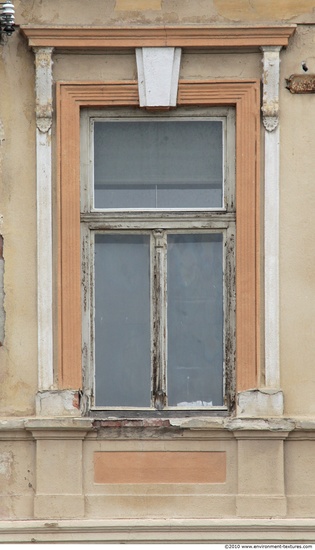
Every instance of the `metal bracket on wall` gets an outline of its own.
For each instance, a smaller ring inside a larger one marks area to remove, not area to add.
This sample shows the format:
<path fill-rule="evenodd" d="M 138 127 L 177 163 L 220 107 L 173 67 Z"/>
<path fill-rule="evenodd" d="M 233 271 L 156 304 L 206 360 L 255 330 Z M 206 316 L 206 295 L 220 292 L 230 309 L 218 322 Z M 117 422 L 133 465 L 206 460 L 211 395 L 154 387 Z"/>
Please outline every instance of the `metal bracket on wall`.
<path fill-rule="evenodd" d="M 286 88 L 293 94 L 300 94 L 315 93 L 315 74 L 292 74 L 286 81 Z"/>

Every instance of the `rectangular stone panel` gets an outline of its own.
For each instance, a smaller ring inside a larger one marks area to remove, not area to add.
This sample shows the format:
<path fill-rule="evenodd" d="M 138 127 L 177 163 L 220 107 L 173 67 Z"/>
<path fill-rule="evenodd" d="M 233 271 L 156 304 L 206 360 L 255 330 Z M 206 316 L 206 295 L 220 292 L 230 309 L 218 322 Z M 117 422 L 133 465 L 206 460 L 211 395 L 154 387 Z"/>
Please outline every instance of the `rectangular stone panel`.
<path fill-rule="evenodd" d="M 226 452 L 94 452 L 94 482 L 110 484 L 135 483 L 223 483 L 226 481 Z"/>

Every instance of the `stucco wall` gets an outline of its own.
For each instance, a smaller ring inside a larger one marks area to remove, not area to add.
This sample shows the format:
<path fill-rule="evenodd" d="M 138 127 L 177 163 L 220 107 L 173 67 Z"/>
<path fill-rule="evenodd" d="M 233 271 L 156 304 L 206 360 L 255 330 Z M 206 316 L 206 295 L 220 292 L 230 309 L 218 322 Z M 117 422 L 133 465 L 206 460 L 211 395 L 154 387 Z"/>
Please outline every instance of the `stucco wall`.
<path fill-rule="evenodd" d="M 315 73 L 315 60 L 312 53 L 315 39 L 315 26 L 300 26 L 297 31 L 288 49 L 282 53 L 280 108 L 281 140 L 280 250 L 281 334 L 280 338 L 281 350 L 281 383 L 285 393 L 285 406 L 287 414 L 304 415 L 314 415 L 315 407 L 313 398 L 315 381 L 313 363 L 314 337 L 315 275 L 315 257 L 312 244 L 315 229 L 314 218 L 314 191 L 313 186 L 315 165 L 314 150 L 314 130 L 313 123 L 315 112 L 314 96 L 312 94 L 300 95 L 292 95 L 285 89 L 284 80 L 294 73 L 302 74 L 301 65 L 305 60 L 311 73 Z"/>
<path fill-rule="evenodd" d="M 95 25 L 118 25 L 127 22 L 131 24 L 216 24 L 230 24 L 244 22 L 250 23 L 269 22 L 314 22 L 314 5 L 312 0 L 281 0 L 275 4 L 272 0 L 139 0 L 109 0 L 105 3 L 100 0 L 94 0 L 87 4 L 78 0 L 73 2 L 54 1 L 46 0 L 35 2 L 25 0 L 15 3 L 20 23 L 42 24 Z"/>
<path fill-rule="evenodd" d="M 241 424 L 206 423 L 204 429 L 189 424 L 186 431 L 170 429 L 160 439 L 158 431 L 95 431 L 91 424 L 86 427 L 53 423 L 47 428 L 43 423 L 26 425 L 23 418 L 35 416 L 35 398 L 37 390 L 36 237 L 35 58 L 18 30 L 0 48 L 0 233 L 3 237 L 5 312 L 5 336 L 0 351 L 0 409 L 2 437 L 0 455 L 0 472 L 6 503 L 0 510 L 1 518 L 45 518 L 51 513 L 53 518 L 104 518 L 193 517 L 250 517 L 254 509 L 258 516 L 300 517 L 315 516 L 315 498 L 313 434 L 315 375 L 313 360 L 315 353 L 315 260 L 313 237 L 315 233 L 314 152 L 315 95 L 293 95 L 285 87 L 285 79 L 293 73 L 302 73 L 301 63 L 306 61 L 310 73 L 315 73 L 315 13 L 313 0 L 192 0 L 76 0 L 15 0 L 17 24 L 116 26 L 149 25 L 214 25 L 299 23 L 286 51 L 281 51 L 280 98 L 280 345 L 281 388 L 284 393 L 285 417 L 272 424 L 263 421 Z M 222 485 L 187 487 L 152 486 L 97 484 L 93 481 L 95 452 L 168 451 L 227 452 L 227 479 Z M 83 52 L 72 54 L 58 52 L 54 55 L 53 76 L 55 81 L 100 81 L 137 79 L 135 53 L 129 51 L 100 55 Z M 231 78 L 262 78 L 261 51 L 211 52 L 185 50 L 182 57 L 180 79 Z M 71 462 L 65 470 L 59 458 L 77 460 L 72 479 L 64 473 L 71 470 Z M 54 482 L 53 488 L 45 476 L 50 469 Z M 55 131 L 53 127 L 53 155 L 55 155 Z M 8 417 L 21 417 L 15 425 Z M 56 445 L 58 430 L 64 433 Z M 262 159 L 261 177 L 263 186 L 264 163 Z M 34 475 L 38 480 L 34 490 Z M 296 428 L 300 435 L 292 435 Z"/>
<path fill-rule="evenodd" d="M 0 348 L 1 380 L 0 388 L 1 414 L 6 415 L 15 415 L 32 414 L 34 410 L 34 395 L 37 385 L 37 353 L 36 302 L 36 206 L 35 167 L 35 129 L 34 110 L 35 106 L 33 57 L 17 32 L 5 46 L 1 46 L 1 67 L 2 83 L 0 92 L 1 100 L 1 146 L 0 150 L 1 168 L 0 194 L 1 198 L 0 214 L 1 232 L 3 236 L 5 309 L 6 313 L 4 345 Z"/>
<path fill-rule="evenodd" d="M 36 223 L 34 85 L 33 55 L 22 36 L 17 31 L 2 48 L 1 57 L 2 84 L 0 92 L 1 96 L 1 232 L 4 238 L 5 282 L 5 308 L 6 314 L 4 346 L 0 348 L 1 366 L 1 414 L 33 414 L 37 380 L 36 275 Z M 312 123 L 313 95 L 292 95 L 285 88 L 285 78 L 296 72 L 301 73 L 301 62 L 307 60 L 310 72 L 315 70 L 312 53 L 315 31 L 313 25 L 299 25 L 288 47 L 281 55 L 280 108 L 281 138 L 281 255 L 280 271 L 281 305 L 280 313 L 281 383 L 285 393 L 285 410 L 288 415 L 308 415 L 314 412 L 313 390 L 315 381 L 312 370 L 313 346 L 312 335 L 314 331 L 313 296 L 312 212 L 313 132 Z M 138 2 L 139 10 L 122 9 L 131 5 L 127 0 L 91 3 L 87 12 L 85 4 L 64 2 L 16 2 L 17 22 L 23 24 L 82 24 L 99 25 L 170 24 L 227 24 L 247 22 L 312 22 L 312 2 L 281 2 L 271 9 L 268 2 L 173 2 Z M 53 68 L 55 80 L 104 80 L 136 78 L 135 56 L 131 53 L 114 55 L 55 55 Z M 183 55 L 180 76 L 186 78 L 261 77 L 261 57 L 259 53 L 187 53 Z M 145 9 L 148 5 L 156 9 Z"/>

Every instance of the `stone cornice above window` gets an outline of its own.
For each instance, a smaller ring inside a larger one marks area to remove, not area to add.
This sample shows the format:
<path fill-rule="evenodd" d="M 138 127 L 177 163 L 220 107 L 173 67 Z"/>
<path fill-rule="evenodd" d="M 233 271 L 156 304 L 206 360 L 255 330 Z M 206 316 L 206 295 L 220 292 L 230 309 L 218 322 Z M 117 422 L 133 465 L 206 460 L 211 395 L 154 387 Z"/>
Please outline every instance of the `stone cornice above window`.
<path fill-rule="evenodd" d="M 233 26 L 193 27 L 189 26 L 175 27 L 89 27 L 57 26 L 52 27 L 42 26 L 22 26 L 21 31 L 28 41 L 29 47 L 51 47 L 62 50 L 85 49 L 93 50 L 144 47 L 158 47 L 207 48 L 257 48 L 263 46 L 275 46 L 286 47 L 290 38 L 296 30 L 296 24 L 271 26 L 267 25 L 251 26 Z"/>

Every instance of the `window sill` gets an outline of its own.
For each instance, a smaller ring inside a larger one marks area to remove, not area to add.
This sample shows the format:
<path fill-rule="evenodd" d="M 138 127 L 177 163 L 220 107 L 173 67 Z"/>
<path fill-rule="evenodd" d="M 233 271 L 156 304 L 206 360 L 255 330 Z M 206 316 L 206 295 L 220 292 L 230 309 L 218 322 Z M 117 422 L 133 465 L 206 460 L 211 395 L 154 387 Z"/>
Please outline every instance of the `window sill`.
<path fill-rule="evenodd" d="M 219 418 L 221 422 L 232 417 L 228 410 L 219 410 L 214 409 L 200 410 L 184 410 L 144 411 L 140 410 L 134 411 L 91 411 L 90 416 L 96 419 L 105 419 L 110 420 L 115 419 L 120 423 L 122 419 L 142 421 L 162 421 L 168 419 L 173 421 L 177 420 L 183 423 L 193 421 L 198 422 L 198 419 L 203 418 L 208 422 L 212 422 L 214 418 Z M 237 400 L 237 412 L 236 416 L 239 418 L 256 418 L 281 417 L 283 414 L 283 394 L 281 390 L 277 389 L 256 388 L 238 393 Z M 80 403 L 80 392 L 76 390 L 56 390 L 38 391 L 36 398 L 36 415 L 39 417 L 59 416 L 64 417 L 77 417 L 82 415 L 82 409 L 83 403 Z"/>
<path fill-rule="evenodd" d="M 170 438 L 207 439 L 217 440 L 228 439 L 272 439 L 311 440 L 315 440 L 315 420 L 307 417 L 282 418 L 247 418 L 197 417 L 193 418 L 145 419 L 111 419 L 103 420 L 79 417 L 75 418 L 65 417 L 25 417 L 23 418 L 4 418 L 0 420 L 0 440 L 61 439 L 122 439 Z"/>

